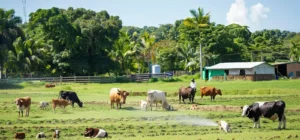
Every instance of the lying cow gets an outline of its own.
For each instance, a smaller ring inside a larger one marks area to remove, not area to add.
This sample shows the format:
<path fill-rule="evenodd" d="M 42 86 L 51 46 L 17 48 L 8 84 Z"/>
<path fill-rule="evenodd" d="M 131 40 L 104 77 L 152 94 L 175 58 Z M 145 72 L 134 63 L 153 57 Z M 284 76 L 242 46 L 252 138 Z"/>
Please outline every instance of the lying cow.
<path fill-rule="evenodd" d="M 48 102 L 42 101 L 41 101 L 39 105 L 39 108 L 43 109 L 47 109 L 45 108 L 50 104 Z"/>
<path fill-rule="evenodd" d="M 56 86 L 53 84 L 46 84 L 45 87 L 48 88 L 52 88 Z"/>
<path fill-rule="evenodd" d="M 277 101 L 261 102 L 257 102 L 250 105 L 246 105 L 243 107 L 240 108 L 243 110 L 242 115 L 242 117 L 246 116 L 251 119 L 253 120 L 254 124 L 253 128 L 260 128 L 260 117 L 263 117 L 268 118 L 274 121 L 275 120 L 278 118 L 279 118 L 279 122 L 278 129 L 281 129 L 282 122 L 283 123 L 283 127 L 282 128 L 285 129 L 286 127 L 286 117 L 284 113 L 285 108 L 286 106 L 284 101 L 280 100 L 275 100 Z"/>
<path fill-rule="evenodd" d="M 193 104 L 192 106 L 191 104 L 190 110 L 197 110 L 198 109 L 197 104 Z"/>
<path fill-rule="evenodd" d="M 108 137 L 108 134 L 105 130 L 96 128 L 86 128 L 85 133 L 84 131 L 84 136 L 90 138 L 103 138 Z"/>
<path fill-rule="evenodd" d="M 180 87 L 179 90 L 179 94 L 178 92 L 179 98 L 179 104 L 181 101 L 181 97 L 184 104 L 186 102 L 183 100 L 189 98 L 190 103 L 193 103 L 194 101 L 195 94 L 195 90 L 193 88 L 189 87 Z"/>
<path fill-rule="evenodd" d="M 214 101 L 215 100 L 215 96 L 219 94 L 221 97 L 222 95 L 222 94 L 221 90 L 214 87 L 207 86 L 203 86 L 200 88 L 201 100 L 203 100 L 203 96 L 211 96 L 211 101 Z"/>
<path fill-rule="evenodd" d="M 123 100 L 123 104 L 127 103 L 126 102 L 126 98 L 129 94 L 130 93 L 126 91 L 118 88 L 112 88 L 110 91 L 110 98 L 111 108 L 114 108 L 114 103 L 116 103 L 117 107 L 118 110 L 118 105 L 121 110 L 121 100 Z"/>
<path fill-rule="evenodd" d="M 19 140 L 20 139 L 25 139 L 25 135 L 26 137 L 25 133 L 21 132 L 17 132 L 14 137 L 14 138 Z"/>
<path fill-rule="evenodd" d="M 147 101 L 141 100 L 140 103 L 141 110 L 146 110 L 147 112 Z"/>
<path fill-rule="evenodd" d="M 70 100 L 72 103 L 72 107 L 74 107 L 74 103 L 76 103 L 80 106 L 78 107 L 83 107 L 83 104 L 79 99 L 76 93 L 77 92 L 69 91 L 63 91 L 63 90 L 59 92 L 59 99 L 61 99 Z"/>
<path fill-rule="evenodd" d="M 230 126 L 226 121 L 220 120 L 222 121 L 218 122 L 219 128 L 220 130 L 224 130 L 226 133 L 231 132 Z"/>
<path fill-rule="evenodd" d="M 69 101 L 61 99 L 52 99 L 52 104 L 53 112 L 55 115 L 55 110 L 57 106 L 62 107 L 66 113 L 66 108 L 65 110 L 66 106 L 67 106 L 71 104 Z"/>
<path fill-rule="evenodd" d="M 39 139 L 46 138 L 46 136 L 44 132 L 41 132 L 36 135 L 36 139 Z"/>
<path fill-rule="evenodd" d="M 23 118 L 23 111 L 25 108 L 25 116 L 27 116 L 28 118 L 30 109 L 31 101 L 31 99 L 28 95 L 27 97 L 17 98 L 16 97 L 15 102 L 19 111 L 19 118 L 20 116 L 20 112 L 22 115 Z"/>
<path fill-rule="evenodd" d="M 169 110 L 173 110 L 173 107 L 170 105 L 168 103 L 166 99 L 166 95 L 165 92 L 158 90 L 148 90 L 147 95 L 147 102 L 150 103 L 150 107 L 152 112 L 152 104 L 155 103 L 156 105 L 156 110 L 157 108 L 157 103 L 161 103 L 163 108 L 164 109 Z"/>

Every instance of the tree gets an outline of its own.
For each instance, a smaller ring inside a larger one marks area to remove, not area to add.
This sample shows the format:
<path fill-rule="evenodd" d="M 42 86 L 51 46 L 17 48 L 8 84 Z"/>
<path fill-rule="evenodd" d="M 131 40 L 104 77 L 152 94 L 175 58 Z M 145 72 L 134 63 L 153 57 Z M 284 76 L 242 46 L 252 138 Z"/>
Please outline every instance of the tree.
<path fill-rule="evenodd" d="M 207 27 L 209 25 L 210 19 L 210 14 L 208 13 L 204 14 L 204 10 L 202 8 L 198 8 L 198 11 L 192 9 L 191 11 L 190 9 L 190 12 L 193 17 L 191 18 L 186 18 L 184 21 L 184 25 L 192 27 L 198 31 L 199 33 L 199 37 L 200 39 L 199 38 L 200 50 L 200 75 L 202 75 L 202 61 L 201 54 L 202 56 L 201 37 L 201 29 Z"/>
<path fill-rule="evenodd" d="M 144 56 L 147 60 L 148 64 L 150 63 L 150 58 L 151 60 L 153 65 L 154 64 L 156 63 L 156 49 L 153 45 L 155 41 L 155 37 L 150 35 L 148 32 L 144 32 L 143 36 L 142 34 L 141 36 L 142 52 Z"/>

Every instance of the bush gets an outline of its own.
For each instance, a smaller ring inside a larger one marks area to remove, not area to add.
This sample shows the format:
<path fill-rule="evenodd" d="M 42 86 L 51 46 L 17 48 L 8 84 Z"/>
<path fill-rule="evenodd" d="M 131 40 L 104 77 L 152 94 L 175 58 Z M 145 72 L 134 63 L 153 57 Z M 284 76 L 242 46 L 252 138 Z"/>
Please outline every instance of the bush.
<path fill-rule="evenodd" d="M 154 82 L 158 82 L 158 78 L 151 78 L 147 81 L 151 83 Z"/>
<path fill-rule="evenodd" d="M 121 77 L 117 77 L 116 80 L 117 83 L 127 83 L 131 82 L 131 79 L 127 77 L 123 77 L 125 76 Z"/>

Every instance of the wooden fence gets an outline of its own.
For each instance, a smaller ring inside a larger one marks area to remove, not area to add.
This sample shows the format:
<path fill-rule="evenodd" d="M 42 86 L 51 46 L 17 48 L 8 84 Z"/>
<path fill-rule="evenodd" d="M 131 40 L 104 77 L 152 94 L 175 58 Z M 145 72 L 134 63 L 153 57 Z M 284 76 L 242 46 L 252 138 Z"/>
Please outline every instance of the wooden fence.
<path fill-rule="evenodd" d="M 42 81 L 52 83 L 110 83 L 121 82 L 119 83 L 126 82 L 146 82 L 151 78 L 165 78 L 169 77 L 166 73 L 158 74 L 145 73 L 143 74 L 136 74 L 121 76 L 114 77 L 100 76 L 79 76 L 59 77 L 49 77 L 29 78 L 14 78 L 0 79 L 0 82 L 14 83 L 26 81 Z"/>

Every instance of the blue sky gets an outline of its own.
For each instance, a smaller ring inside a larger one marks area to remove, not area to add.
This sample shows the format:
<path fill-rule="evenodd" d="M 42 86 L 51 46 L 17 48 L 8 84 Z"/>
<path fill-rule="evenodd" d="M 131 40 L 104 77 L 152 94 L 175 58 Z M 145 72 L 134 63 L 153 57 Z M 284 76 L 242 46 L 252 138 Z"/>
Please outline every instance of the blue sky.
<path fill-rule="evenodd" d="M 49 8 L 54 7 L 65 8 L 65 9 L 69 7 L 90 9 L 96 11 L 107 10 L 109 14 L 120 16 L 125 26 L 129 25 L 141 27 L 146 26 L 159 26 L 159 24 L 173 23 L 179 19 L 183 19 L 190 16 L 189 10 L 200 7 L 204 8 L 205 12 L 211 12 L 211 20 L 219 24 L 224 24 L 237 23 L 249 26 L 251 31 L 266 29 L 276 29 L 300 32 L 300 17 L 298 13 L 300 13 L 299 9 L 300 1 L 296 0 L 153 0 L 149 1 L 141 0 L 27 0 L 26 4 L 27 14 L 35 11 L 40 8 Z M 23 17 L 22 0 L 0 0 L 0 8 L 9 9 L 15 9 L 17 15 Z"/>

